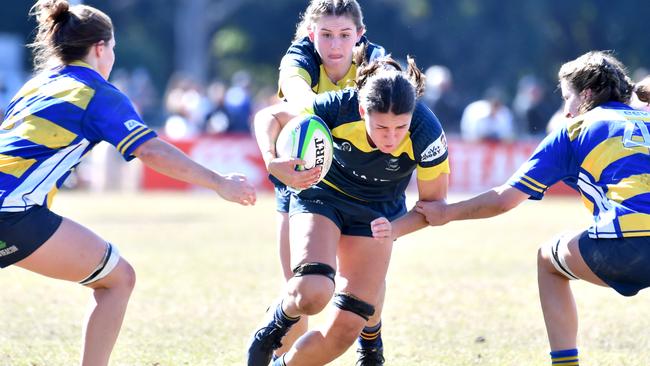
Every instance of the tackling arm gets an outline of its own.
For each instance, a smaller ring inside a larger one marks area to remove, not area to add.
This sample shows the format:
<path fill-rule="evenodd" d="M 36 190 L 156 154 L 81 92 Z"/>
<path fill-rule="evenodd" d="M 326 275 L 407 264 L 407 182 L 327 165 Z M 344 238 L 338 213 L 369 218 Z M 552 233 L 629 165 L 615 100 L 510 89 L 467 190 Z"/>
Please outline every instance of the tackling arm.
<path fill-rule="evenodd" d="M 442 202 L 427 202 L 419 201 L 416 205 L 416 211 L 425 216 L 430 225 L 442 225 L 450 221 L 472 219 L 487 218 L 499 215 L 508 211 L 519 205 L 522 202 L 529 198 L 527 194 L 507 184 L 492 189 L 469 199 L 448 205 Z"/>
<path fill-rule="evenodd" d="M 447 198 L 449 175 L 445 173 L 441 173 L 438 177 L 433 180 L 417 180 L 418 185 L 419 199 L 421 201 L 443 201 Z M 405 215 L 399 218 L 392 223 L 393 229 L 393 236 L 395 239 L 423 228 L 427 226 L 428 224 L 424 216 L 417 212 L 414 208 Z"/>
<path fill-rule="evenodd" d="M 174 146 L 158 138 L 152 138 L 141 145 L 132 153 L 149 167 L 172 178 L 201 186 L 215 191 L 224 199 L 246 205 L 251 205 L 255 203 L 255 190 L 246 180 L 245 176 L 237 174 L 222 175 L 203 166 L 193 160 L 184 153 Z"/>

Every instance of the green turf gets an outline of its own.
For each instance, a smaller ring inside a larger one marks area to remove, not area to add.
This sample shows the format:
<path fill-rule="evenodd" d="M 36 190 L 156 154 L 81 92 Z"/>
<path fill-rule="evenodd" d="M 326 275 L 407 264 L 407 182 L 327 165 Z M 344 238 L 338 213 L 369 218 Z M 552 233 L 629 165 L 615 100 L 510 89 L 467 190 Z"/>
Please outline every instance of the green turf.
<path fill-rule="evenodd" d="M 110 365 L 218 365 L 243 365 L 246 343 L 269 303 L 277 296 L 282 282 L 274 241 L 276 223 L 272 198 L 263 196 L 254 209 L 228 204 L 211 194 L 96 195 L 64 192 L 56 200 L 53 210 L 84 224 L 115 244 L 136 269 L 138 280 Z M 397 241 L 389 273 L 387 298 L 383 316 L 387 365 L 495 365 L 548 365 L 548 347 L 537 297 L 535 265 L 537 246 L 560 231 L 586 227 L 589 215 L 576 198 L 569 200 L 548 198 L 541 202 L 526 203 L 516 211 L 495 219 L 454 223 L 444 228 L 429 228 Z M 33 366 L 75 365 L 79 359 L 80 325 L 90 291 L 74 284 L 47 279 L 16 268 L 1 270 L 2 288 L 0 303 L 3 318 L 0 333 L 0 365 Z M 633 298 L 624 298 L 609 290 L 578 282 L 574 286 L 581 318 L 580 341 L 581 359 L 585 365 L 650 365 L 650 310 L 645 292 Z M 330 365 L 354 365 L 355 355 L 352 350 Z M 315 319 L 314 324 L 322 323 L 325 315 Z"/>

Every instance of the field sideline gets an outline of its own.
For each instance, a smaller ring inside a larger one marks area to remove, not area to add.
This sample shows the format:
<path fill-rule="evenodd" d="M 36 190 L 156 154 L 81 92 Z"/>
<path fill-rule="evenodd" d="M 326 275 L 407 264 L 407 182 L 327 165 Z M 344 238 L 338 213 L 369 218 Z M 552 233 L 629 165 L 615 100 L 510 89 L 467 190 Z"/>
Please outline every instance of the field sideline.
<path fill-rule="evenodd" d="M 54 211 L 84 224 L 120 247 L 121 253 L 135 266 L 138 280 L 112 360 L 112 366 L 243 365 L 246 344 L 269 303 L 278 295 L 282 281 L 275 246 L 275 218 L 272 197 L 262 197 L 255 208 L 231 205 L 208 193 L 163 193 L 122 196 L 63 192 L 55 200 Z M 535 263 L 537 246 L 562 231 L 586 228 L 589 216 L 576 197 L 570 199 L 548 198 L 541 202 L 527 202 L 518 210 L 495 219 L 454 223 L 444 228 L 428 228 L 397 241 L 388 278 L 387 298 L 383 316 L 387 366 L 489 365 L 494 366 L 549 365 L 548 347 L 537 296 Z M 79 359 L 80 325 L 90 291 L 74 284 L 46 279 L 17 268 L 1 270 L 3 288 L 0 302 L 3 318 L 0 334 L 0 366 L 70 366 Z M 650 365 L 650 309 L 647 291 L 628 299 L 611 290 L 574 282 L 581 320 L 580 345 L 582 365 Z M 331 366 L 353 366 L 356 356 L 353 348 Z M 321 315 L 313 324 L 324 321 Z"/>

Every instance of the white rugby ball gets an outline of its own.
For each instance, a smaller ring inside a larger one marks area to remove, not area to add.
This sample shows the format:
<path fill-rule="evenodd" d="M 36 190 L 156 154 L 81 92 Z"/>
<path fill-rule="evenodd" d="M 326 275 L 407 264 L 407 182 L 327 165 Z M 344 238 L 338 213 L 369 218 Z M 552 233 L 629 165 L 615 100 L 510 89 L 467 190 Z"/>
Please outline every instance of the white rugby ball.
<path fill-rule="evenodd" d="M 333 154 L 333 145 L 331 132 L 326 124 L 320 117 L 313 115 L 301 115 L 290 120 L 281 130 L 276 141 L 276 153 L 278 157 L 288 157 L 299 158 L 305 161 L 305 165 L 300 165 L 296 166 L 296 170 L 304 170 L 311 169 L 317 166 L 322 166 L 321 173 L 316 183 L 321 181 L 327 173 L 331 165 Z"/>

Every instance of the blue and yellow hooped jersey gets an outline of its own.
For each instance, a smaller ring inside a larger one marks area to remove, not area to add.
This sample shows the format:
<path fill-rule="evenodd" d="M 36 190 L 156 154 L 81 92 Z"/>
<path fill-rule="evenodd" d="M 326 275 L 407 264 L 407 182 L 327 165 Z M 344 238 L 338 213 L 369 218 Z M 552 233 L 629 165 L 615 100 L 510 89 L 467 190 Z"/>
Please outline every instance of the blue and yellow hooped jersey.
<path fill-rule="evenodd" d="M 336 83 L 332 82 L 325 71 L 322 61 L 312 41 L 307 37 L 301 40 L 294 42 L 289 48 L 281 60 L 278 84 L 278 97 L 284 98 L 282 91 L 279 89 L 283 81 L 291 77 L 297 76 L 305 80 L 316 94 L 320 94 L 324 92 L 331 91 L 341 90 L 348 87 L 355 87 L 354 81 L 356 77 L 357 65 L 353 62 L 346 75 Z M 366 56 L 369 61 L 385 55 L 384 48 L 376 44 L 369 42 L 364 35 L 358 44 L 367 44 L 367 49 Z"/>
<path fill-rule="evenodd" d="M 134 149 L 157 135 L 144 124 L 127 97 L 107 81 L 88 65 L 82 62 L 75 62 L 69 65 L 42 72 L 27 82 L 12 100 L 0 127 L 0 211 L 23 211 L 35 205 L 49 205 L 54 194 L 71 171 L 88 151 L 99 142 L 106 141 L 115 146 L 127 161 L 132 159 Z"/>
<path fill-rule="evenodd" d="M 541 199 L 548 187 L 562 180 L 581 194 L 583 203 L 593 213 L 594 225 L 588 230 L 591 238 L 613 238 L 643 236 L 650 236 L 650 113 L 636 110 L 622 103 L 606 103 L 574 119 L 571 123 L 548 136 L 538 147 L 531 157 L 509 181 L 512 186 L 530 195 L 532 199 Z"/>
<path fill-rule="evenodd" d="M 387 154 L 370 145 L 364 122 L 359 113 L 358 93 L 356 89 L 347 89 L 342 91 L 325 93 L 317 96 L 314 102 L 313 111 L 308 111 L 321 117 L 331 130 L 334 144 L 334 153 L 332 165 L 326 176 L 319 185 L 323 187 L 327 186 L 353 198 L 363 201 L 392 201 L 403 198 L 413 171 L 417 168 L 417 179 L 422 180 L 433 180 L 443 173 L 449 173 L 448 153 L 446 139 L 440 123 L 431 110 L 423 104 L 418 102 L 413 113 L 409 130 L 405 138 L 393 153 Z"/>

